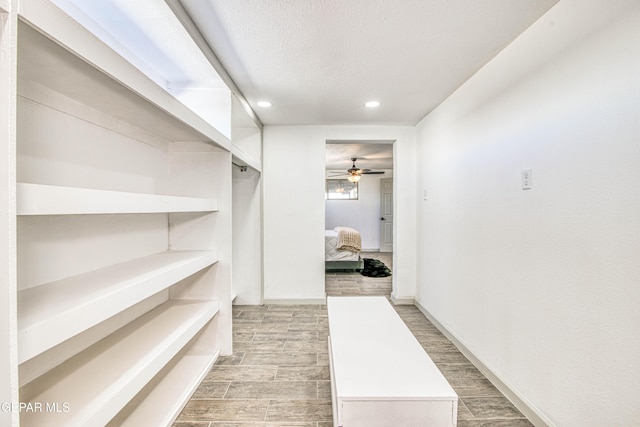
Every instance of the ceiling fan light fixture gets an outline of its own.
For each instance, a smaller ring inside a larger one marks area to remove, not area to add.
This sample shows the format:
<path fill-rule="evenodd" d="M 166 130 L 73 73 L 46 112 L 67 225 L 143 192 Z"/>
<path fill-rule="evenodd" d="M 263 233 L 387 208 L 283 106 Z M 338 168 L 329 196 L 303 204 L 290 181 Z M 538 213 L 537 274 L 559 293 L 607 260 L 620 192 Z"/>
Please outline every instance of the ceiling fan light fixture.
<path fill-rule="evenodd" d="M 378 101 L 372 100 L 374 101 L 369 101 L 365 103 L 365 107 L 370 108 L 375 108 L 380 106 L 380 102 Z"/>
<path fill-rule="evenodd" d="M 353 183 L 357 183 L 360 179 L 361 178 L 360 175 L 355 174 L 351 174 L 347 179 L 351 182 Z"/>

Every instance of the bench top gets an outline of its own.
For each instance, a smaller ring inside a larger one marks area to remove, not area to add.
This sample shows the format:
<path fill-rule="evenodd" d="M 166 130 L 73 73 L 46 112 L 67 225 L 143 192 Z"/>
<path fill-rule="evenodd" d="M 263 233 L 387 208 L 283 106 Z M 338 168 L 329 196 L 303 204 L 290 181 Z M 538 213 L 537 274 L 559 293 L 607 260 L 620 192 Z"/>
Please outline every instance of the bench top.
<path fill-rule="evenodd" d="M 456 393 L 390 304 L 385 297 L 328 297 L 327 304 L 330 334 L 332 366 L 335 380 L 336 393 L 341 399 L 358 400 L 447 400 L 458 399 Z"/>

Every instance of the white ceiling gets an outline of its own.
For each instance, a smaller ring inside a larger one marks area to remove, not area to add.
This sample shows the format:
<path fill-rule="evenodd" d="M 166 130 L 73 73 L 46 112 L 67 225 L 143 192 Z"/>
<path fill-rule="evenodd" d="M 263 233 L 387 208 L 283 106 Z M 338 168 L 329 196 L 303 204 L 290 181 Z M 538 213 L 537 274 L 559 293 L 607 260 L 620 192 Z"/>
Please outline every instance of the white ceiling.
<path fill-rule="evenodd" d="M 326 147 L 326 169 L 345 171 L 352 166 L 351 158 L 356 157 L 356 167 L 363 169 L 370 169 L 374 170 L 385 169 L 393 169 L 393 150 L 392 141 L 339 141 L 328 141 Z"/>
<path fill-rule="evenodd" d="M 183 5 L 225 68 L 264 124 L 415 124 L 548 10 L 558 0 L 180 0 Z M 362 104 L 373 99 L 382 102 L 378 109 L 367 109 Z M 270 100 L 274 105 L 264 110 L 255 106 L 258 100 Z"/>

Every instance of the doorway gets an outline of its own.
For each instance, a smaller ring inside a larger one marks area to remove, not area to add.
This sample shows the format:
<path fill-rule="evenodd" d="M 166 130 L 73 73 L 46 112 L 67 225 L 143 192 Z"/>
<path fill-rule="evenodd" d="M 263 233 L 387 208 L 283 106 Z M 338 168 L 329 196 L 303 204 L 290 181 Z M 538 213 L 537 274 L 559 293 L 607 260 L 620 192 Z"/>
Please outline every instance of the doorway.
<path fill-rule="evenodd" d="M 328 295 L 390 295 L 392 288 L 391 276 L 380 275 L 376 277 L 364 275 L 369 272 L 364 265 L 380 265 L 391 269 L 393 242 L 392 224 L 393 218 L 393 141 L 340 141 L 332 140 L 326 142 L 325 241 L 325 290 Z M 355 257 L 361 261 L 358 268 L 347 262 L 341 262 L 334 257 L 345 255 L 341 251 L 330 253 L 335 243 L 328 236 L 335 235 L 335 228 L 347 227 L 357 231 L 361 238 L 361 250 Z"/>

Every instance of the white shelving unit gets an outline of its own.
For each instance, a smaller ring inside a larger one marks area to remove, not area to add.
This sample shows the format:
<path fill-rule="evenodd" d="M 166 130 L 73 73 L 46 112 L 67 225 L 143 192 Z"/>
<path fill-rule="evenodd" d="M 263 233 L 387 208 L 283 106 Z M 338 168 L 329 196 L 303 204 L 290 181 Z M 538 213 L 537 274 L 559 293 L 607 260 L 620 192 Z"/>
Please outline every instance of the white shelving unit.
<path fill-rule="evenodd" d="M 10 0 L 0 0 L 0 49 L 2 56 L 0 63 L 0 144 L 3 148 L 0 152 L 0 402 L 15 402 L 19 401 L 18 388 L 18 368 L 16 363 L 17 351 L 15 339 L 16 317 L 15 297 L 16 291 L 16 226 L 15 205 L 12 201 L 15 194 L 15 161 L 14 157 L 16 124 L 15 119 L 15 81 L 16 39 L 17 25 L 12 4 Z M 0 425 L 6 426 L 17 425 L 19 415 L 10 411 L 1 411 L 0 416 Z"/>
<path fill-rule="evenodd" d="M 218 210 L 216 200 L 187 197 L 124 192 L 35 184 L 17 183 L 17 215 L 52 215 L 142 213 L 203 212 L 214 212 Z"/>
<path fill-rule="evenodd" d="M 209 355 L 192 352 L 181 357 L 174 365 L 170 365 L 167 372 L 161 376 L 161 380 L 148 389 L 141 392 L 144 398 L 139 402 L 132 402 L 130 411 L 123 410 L 118 417 L 114 418 L 108 425 L 112 427 L 122 427 L 126 426 L 137 427 L 145 425 L 159 426 L 170 425 L 175 417 L 182 409 L 181 403 L 190 397 L 204 377 L 203 372 L 208 372 L 212 365 Z M 166 408 L 166 411 L 158 411 L 158 407 Z"/>
<path fill-rule="evenodd" d="M 232 100 L 232 125 L 231 130 L 233 162 L 240 167 L 233 168 L 233 272 L 233 279 L 232 288 L 234 295 L 233 302 L 239 304 L 262 304 L 261 284 L 262 274 L 262 237 L 260 232 L 262 219 L 262 192 L 260 171 L 262 166 L 262 135 L 261 128 L 245 108 L 244 103 L 234 96 Z"/>
<path fill-rule="evenodd" d="M 231 151 L 231 142 L 219 131 L 124 59 L 49 1 L 45 0 L 21 1 L 19 18 L 39 33 L 18 36 L 28 38 L 19 42 L 29 44 L 34 54 L 18 55 L 23 65 L 19 77 L 43 83 L 46 87 L 63 94 L 86 106 L 90 106 L 111 116 L 174 141 L 191 141 L 214 142 L 227 151 Z"/>
<path fill-rule="evenodd" d="M 232 123 L 231 130 L 232 152 L 237 161 L 246 165 L 257 171 L 261 171 L 262 161 L 262 150 L 261 129 L 253 120 L 249 115 L 238 98 L 235 95 L 232 99 Z"/>
<path fill-rule="evenodd" d="M 201 270 L 210 266 L 217 262 L 217 251 L 168 251 L 27 289 L 18 292 L 18 317 L 19 363 L 23 362 L 107 319 Z"/>
<path fill-rule="evenodd" d="M 170 301 L 155 309 L 24 387 L 20 397 L 28 402 L 47 402 L 68 403 L 68 411 L 53 414 L 49 412 L 25 412 L 22 421 L 25 425 L 48 425 L 52 426 L 69 425 L 82 425 L 93 426 L 106 425 L 217 313 L 219 307 L 215 302 L 203 303 L 190 303 Z"/>
<path fill-rule="evenodd" d="M 0 0 L 0 12 L 8 12 L 10 9 L 10 0 Z"/>
<path fill-rule="evenodd" d="M 10 331 L 0 344 L 8 349 L 0 358 L 8 368 L 2 371 L 0 391 L 3 401 L 40 403 L 43 410 L 0 414 L 0 424 L 13 426 L 82 425 L 170 425 L 219 355 L 231 354 L 232 162 L 234 146 L 224 133 L 190 109 L 47 0 L 28 0 L 11 3 L 0 0 L 2 28 L 14 31 L 0 40 L 7 56 L 16 58 L 0 76 L 0 82 L 8 87 L 9 103 L 0 105 L 3 119 L 9 118 L 9 159 L 2 158 L 1 173 L 11 178 L 8 186 L 0 185 L 0 195 L 9 200 L 8 219 L 0 228 L 0 236 L 8 242 L 2 253 L 2 303 L 9 308 L 9 317 L 0 323 Z M 18 10 L 8 10 L 15 3 Z"/>

